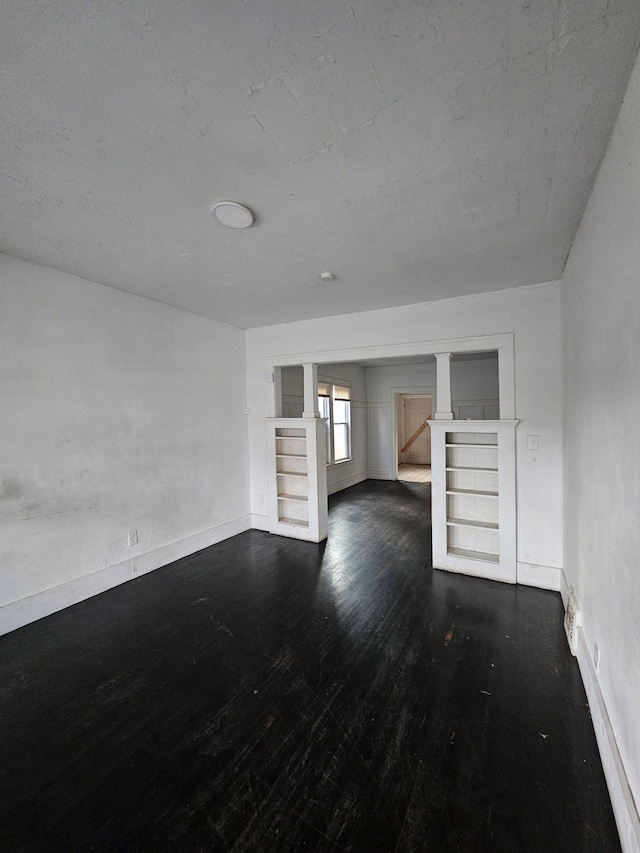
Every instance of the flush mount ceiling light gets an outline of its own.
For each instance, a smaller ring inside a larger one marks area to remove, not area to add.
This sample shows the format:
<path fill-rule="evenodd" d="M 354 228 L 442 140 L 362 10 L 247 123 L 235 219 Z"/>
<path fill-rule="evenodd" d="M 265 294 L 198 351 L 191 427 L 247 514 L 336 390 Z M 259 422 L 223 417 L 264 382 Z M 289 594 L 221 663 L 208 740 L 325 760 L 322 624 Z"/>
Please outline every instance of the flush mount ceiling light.
<path fill-rule="evenodd" d="M 252 211 L 247 207 L 237 202 L 226 200 L 212 204 L 211 211 L 216 218 L 223 224 L 232 228 L 246 228 L 253 224 L 254 218 Z"/>
<path fill-rule="evenodd" d="M 335 280 L 335 274 L 331 272 L 327 271 L 319 274 L 319 279 L 323 282 L 331 282 Z"/>

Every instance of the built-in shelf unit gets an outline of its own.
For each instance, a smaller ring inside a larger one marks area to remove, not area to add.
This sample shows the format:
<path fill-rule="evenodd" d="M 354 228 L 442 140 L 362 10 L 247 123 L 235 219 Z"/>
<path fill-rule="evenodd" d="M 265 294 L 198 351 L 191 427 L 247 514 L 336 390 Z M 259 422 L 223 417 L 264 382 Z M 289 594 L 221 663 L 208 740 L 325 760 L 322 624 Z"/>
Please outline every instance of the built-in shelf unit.
<path fill-rule="evenodd" d="M 456 421 L 430 420 L 432 445 L 432 491 L 433 567 L 515 583 L 516 579 L 515 448 L 515 427 L 518 421 Z"/>
<path fill-rule="evenodd" d="M 267 420 L 267 437 L 269 453 L 269 502 L 270 532 L 285 536 L 319 542 L 327 537 L 327 504 L 325 428 L 324 421 L 316 418 L 275 418 Z"/>

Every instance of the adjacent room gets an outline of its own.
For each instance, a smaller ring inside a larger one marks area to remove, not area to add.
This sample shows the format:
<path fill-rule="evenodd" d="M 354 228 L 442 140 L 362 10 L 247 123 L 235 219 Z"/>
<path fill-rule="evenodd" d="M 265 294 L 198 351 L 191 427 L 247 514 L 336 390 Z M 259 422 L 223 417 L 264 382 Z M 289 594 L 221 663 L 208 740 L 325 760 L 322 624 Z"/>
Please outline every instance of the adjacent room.
<path fill-rule="evenodd" d="M 640 575 L 640 439 L 640 242 L 640 7 L 636 0 L 455 3 L 224 2 L 151 0 L 122 4 L 2 0 L 0 132 L 0 846 L 9 850 L 640 851 Z"/>

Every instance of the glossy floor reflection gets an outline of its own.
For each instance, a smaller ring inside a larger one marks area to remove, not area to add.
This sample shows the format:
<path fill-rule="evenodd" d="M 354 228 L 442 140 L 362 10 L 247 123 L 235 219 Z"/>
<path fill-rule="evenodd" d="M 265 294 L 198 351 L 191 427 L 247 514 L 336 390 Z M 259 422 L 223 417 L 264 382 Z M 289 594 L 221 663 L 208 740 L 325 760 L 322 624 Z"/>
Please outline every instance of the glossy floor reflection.
<path fill-rule="evenodd" d="M 554 593 L 434 572 L 430 567 L 429 485 L 369 481 L 331 498 L 329 542 L 319 546 L 250 531 L 0 639 L 0 846 L 3 850 L 348 851 L 619 851 L 619 846 L 582 685 L 563 636 L 561 602 Z"/>

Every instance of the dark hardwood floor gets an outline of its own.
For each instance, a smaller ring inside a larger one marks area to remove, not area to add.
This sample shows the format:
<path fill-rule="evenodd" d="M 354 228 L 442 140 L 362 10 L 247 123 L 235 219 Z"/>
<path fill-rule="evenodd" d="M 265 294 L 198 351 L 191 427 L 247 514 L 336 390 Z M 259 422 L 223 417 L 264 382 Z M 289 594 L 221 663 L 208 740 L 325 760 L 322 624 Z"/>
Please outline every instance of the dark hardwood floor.
<path fill-rule="evenodd" d="M 580 676 L 563 636 L 561 600 L 555 593 L 457 576 L 431 569 L 429 485 L 369 481 L 331 498 L 329 542 L 317 546 L 252 530 L 0 639 L 0 845 L 3 850 L 190 851 L 462 851 L 466 853 L 619 851 L 619 844 Z"/>

